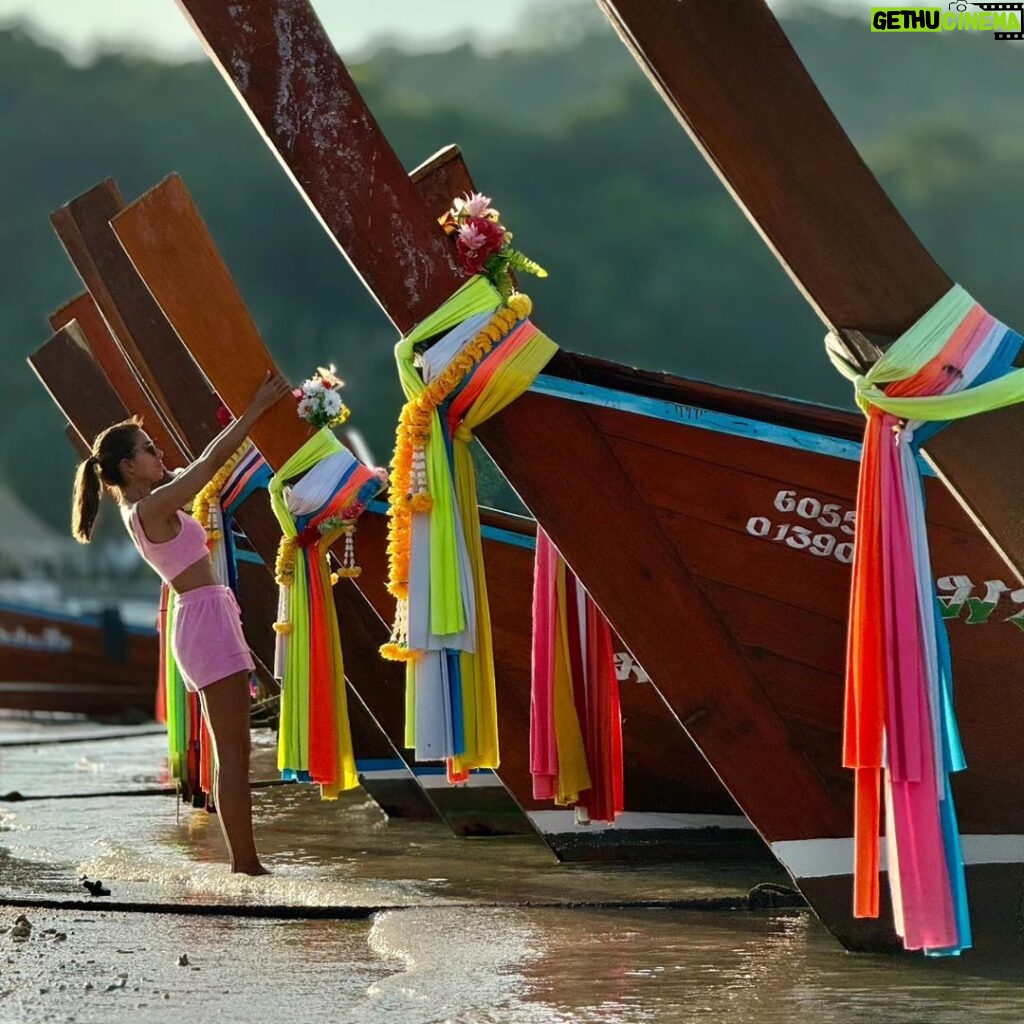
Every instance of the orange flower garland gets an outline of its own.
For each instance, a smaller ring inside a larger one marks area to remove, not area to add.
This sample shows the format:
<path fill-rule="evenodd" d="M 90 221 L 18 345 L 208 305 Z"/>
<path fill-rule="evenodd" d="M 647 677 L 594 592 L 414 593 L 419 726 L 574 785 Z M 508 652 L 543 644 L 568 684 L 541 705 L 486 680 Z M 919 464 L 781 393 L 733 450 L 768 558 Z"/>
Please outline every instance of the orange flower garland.
<path fill-rule="evenodd" d="M 225 463 L 208 483 L 201 489 L 193 500 L 192 515 L 207 531 L 208 540 L 213 541 L 221 539 L 223 535 L 213 524 L 211 517 L 211 508 L 220 501 L 220 494 L 239 461 L 247 452 L 251 443 L 247 440 Z"/>
<path fill-rule="evenodd" d="M 406 625 L 405 604 L 407 600 L 411 550 L 412 517 L 415 512 L 430 511 L 432 500 L 427 488 L 425 450 L 430 438 L 433 415 L 481 359 L 521 320 L 529 316 L 533 306 L 527 295 L 516 293 L 509 298 L 506 306 L 496 311 L 488 323 L 464 348 L 444 371 L 403 407 L 396 432 L 396 446 L 392 461 L 388 543 L 389 573 L 387 588 L 398 603 L 395 631 L 390 641 L 379 649 L 382 656 L 390 660 L 407 661 L 417 656 L 406 645 Z"/>

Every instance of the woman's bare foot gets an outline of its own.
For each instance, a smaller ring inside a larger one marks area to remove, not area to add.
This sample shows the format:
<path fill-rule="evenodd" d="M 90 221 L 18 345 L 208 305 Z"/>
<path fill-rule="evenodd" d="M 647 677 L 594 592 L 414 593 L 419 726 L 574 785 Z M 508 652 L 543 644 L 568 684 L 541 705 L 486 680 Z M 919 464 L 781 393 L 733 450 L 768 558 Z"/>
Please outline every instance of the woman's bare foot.
<path fill-rule="evenodd" d="M 251 876 L 271 875 L 271 871 L 258 862 L 252 865 L 232 865 L 231 872 L 236 873 L 245 874 Z"/>

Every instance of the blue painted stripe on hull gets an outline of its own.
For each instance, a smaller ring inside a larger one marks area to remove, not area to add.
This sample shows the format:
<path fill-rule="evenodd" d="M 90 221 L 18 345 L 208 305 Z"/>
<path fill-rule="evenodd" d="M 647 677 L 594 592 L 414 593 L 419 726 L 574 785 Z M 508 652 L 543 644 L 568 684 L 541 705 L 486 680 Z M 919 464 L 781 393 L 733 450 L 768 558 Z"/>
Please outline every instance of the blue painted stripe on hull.
<path fill-rule="evenodd" d="M 540 394 L 604 407 L 724 434 L 852 461 L 860 461 L 861 443 L 704 408 L 568 380 L 542 375 L 537 377 L 530 390 Z M 535 549 L 535 538 L 496 527 L 482 525 L 483 538 L 530 549 Z M 367 511 L 385 515 L 389 509 L 386 502 L 375 499 L 368 504 Z M 924 459 L 918 458 L 922 475 L 935 477 L 935 473 Z"/>
<path fill-rule="evenodd" d="M 395 758 L 391 759 L 383 758 L 356 758 L 356 768 L 358 772 L 381 771 L 392 771 L 405 770 L 407 766 L 401 759 Z"/>
<path fill-rule="evenodd" d="M 534 549 L 536 545 L 535 538 L 531 535 L 525 535 L 486 525 L 481 525 L 481 532 L 483 539 L 493 540 L 530 550 Z"/>
<path fill-rule="evenodd" d="M 40 619 L 92 627 L 101 628 L 102 623 L 100 617 L 94 614 L 77 615 L 67 612 L 54 611 L 7 602 L 0 602 L 0 612 L 6 612 L 24 615 Z M 149 637 L 154 636 L 158 633 L 155 628 L 139 626 L 122 622 L 122 626 L 127 633 Z"/>
<path fill-rule="evenodd" d="M 535 549 L 535 538 L 531 535 L 525 535 L 495 527 L 486 525 L 481 525 L 481 532 L 484 539 L 497 541 L 531 550 Z M 388 507 L 387 503 L 375 499 L 367 504 L 367 511 L 377 514 L 387 514 Z"/>
<path fill-rule="evenodd" d="M 859 462 L 862 446 L 856 442 L 726 413 L 569 380 L 541 375 L 535 381 L 530 390 L 541 394 L 587 404 L 591 404 L 725 434 Z M 919 459 L 923 475 L 937 475 L 923 459 Z"/>

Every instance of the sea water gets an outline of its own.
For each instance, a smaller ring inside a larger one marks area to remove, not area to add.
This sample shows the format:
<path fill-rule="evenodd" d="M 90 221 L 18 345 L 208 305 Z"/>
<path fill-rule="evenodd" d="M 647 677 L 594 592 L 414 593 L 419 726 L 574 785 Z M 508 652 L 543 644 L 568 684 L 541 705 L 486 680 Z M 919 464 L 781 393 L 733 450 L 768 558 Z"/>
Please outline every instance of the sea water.
<path fill-rule="evenodd" d="M 541 843 L 523 838 L 458 840 L 441 824 L 388 820 L 360 790 L 326 803 L 311 786 L 273 786 L 253 791 L 258 845 L 274 875 L 254 879 L 228 873 L 216 818 L 158 792 L 167 785 L 163 738 L 149 728 L 109 740 L 114 728 L 11 720 L 0 723 L 0 798 L 16 791 L 27 799 L 0 801 L 0 899 L 89 900 L 80 876 L 102 880 L 112 894 L 95 905 L 158 904 L 170 913 L 29 910 L 35 933 L 25 944 L 0 935 L 0 1021 L 108 1021 L 123 1013 L 142 1024 L 191 1016 L 231 1024 L 236 1021 L 349 1022 L 362 1024 L 704 1021 L 709 1022 L 892 1022 L 898 1024 L 1024 1021 L 1024 982 L 1015 969 L 972 963 L 970 952 L 958 962 L 845 954 L 809 912 L 680 911 L 658 905 L 686 899 L 741 894 L 760 880 L 780 878 L 761 865 L 598 866 L 558 864 Z M 177 915 L 172 911 L 200 906 L 276 908 L 291 919 Z M 272 736 L 255 733 L 254 778 L 274 778 Z M 308 920 L 301 915 L 348 907 L 357 920 Z M 11 924 L 19 910 L 0 908 L 0 929 Z M 68 934 L 59 944 L 41 935 L 48 927 Z"/>

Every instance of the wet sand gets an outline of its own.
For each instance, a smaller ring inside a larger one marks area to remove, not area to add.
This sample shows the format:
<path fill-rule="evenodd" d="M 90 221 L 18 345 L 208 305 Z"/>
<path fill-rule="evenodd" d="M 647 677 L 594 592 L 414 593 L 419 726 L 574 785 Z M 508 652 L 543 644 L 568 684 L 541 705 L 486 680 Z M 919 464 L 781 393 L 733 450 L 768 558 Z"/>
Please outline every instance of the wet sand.
<path fill-rule="evenodd" d="M 852 956 L 841 951 L 807 911 L 701 912 L 674 909 L 683 900 L 734 900 L 759 881 L 785 881 L 763 865 L 612 867 L 557 864 L 542 844 L 526 839 L 456 840 L 442 825 L 390 821 L 358 790 L 335 803 L 321 802 L 311 787 L 278 786 L 254 791 L 258 842 L 274 876 L 252 879 L 229 874 L 216 821 L 166 796 L 162 737 L 140 733 L 107 741 L 94 726 L 87 741 L 51 743 L 86 727 L 0 722 L 0 796 L 17 789 L 27 800 L 0 803 L 0 1021 L 110 1021 L 123 1015 L 141 1024 L 201 1017 L 226 1024 L 257 1019 L 404 1024 L 435 1022 L 524 1024 L 577 1021 L 789 1022 L 796 1014 L 815 1021 L 1012 1022 L 1024 1019 L 1024 987 L 1019 976 L 970 970 L 969 956 L 960 964 Z M 272 737 L 257 732 L 253 778 L 274 778 Z M 82 874 L 103 880 L 112 896 L 93 900 L 79 882 Z M 33 923 L 30 937 L 19 941 L 9 930 L 21 912 Z M 49 901 L 81 909 L 12 908 L 11 900 Z M 168 912 L 130 913 L 100 907 L 147 903 Z M 274 921 L 238 915 L 265 907 L 293 918 Z M 358 920 L 304 920 L 301 915 L 351 912 Z"/>

